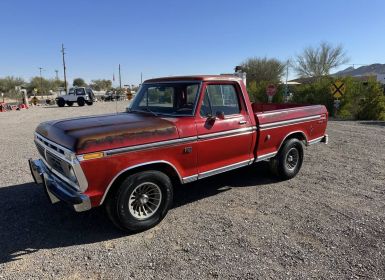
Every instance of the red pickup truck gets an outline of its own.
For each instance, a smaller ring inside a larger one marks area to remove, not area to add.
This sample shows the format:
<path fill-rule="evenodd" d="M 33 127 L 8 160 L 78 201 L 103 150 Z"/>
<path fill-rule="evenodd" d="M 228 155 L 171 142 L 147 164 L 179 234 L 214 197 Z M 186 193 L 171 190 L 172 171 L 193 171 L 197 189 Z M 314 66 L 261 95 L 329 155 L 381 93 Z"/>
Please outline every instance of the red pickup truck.
<path fill-rule="evenodd" d="M 305 146 L 321 142 L 327 143 L 328 137 L 325 133 L 328 115 L 326 108 L 320 105 L 310 106 L 287 104 L 251 104 L 244 84 L 241 79 L 234 76 L 188 76 L 152 79 L 144 82 L 126 112 L 121 113 L 43 122 L 37 127 L 34 139 L 41 159 L 28 161 L 36 184 L 41 182 L 52 203 L 63 201 L 73 206 L 76 211 L 84 211 L 104 204 L 110 218 L 115 225 L 130 232 L 138 232 L 154 226 L 162 220 L 173 202 L 173 187 L 265 160 L 269 160 L 272 171 L 282 179 L 290 179 L 298 173 L 303 161 Z"/>

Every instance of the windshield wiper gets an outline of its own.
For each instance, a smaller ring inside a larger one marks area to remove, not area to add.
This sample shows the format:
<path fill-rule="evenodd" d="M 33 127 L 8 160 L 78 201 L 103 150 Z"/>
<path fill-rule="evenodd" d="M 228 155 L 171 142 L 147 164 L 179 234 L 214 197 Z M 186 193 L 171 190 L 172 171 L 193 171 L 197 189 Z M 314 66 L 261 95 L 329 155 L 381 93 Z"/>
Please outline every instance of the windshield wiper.
<path fill-rule="evenodd" d="M 137 112 L 146 113 L 150 113 L 155 116 L 158 116 L 158 114 L 152 111 L 147 107 L 143 110 L 141 110 L 129 108 L 127 111 L 128 112 Z"/>
<path fill-rule="evenodd" d="M 148 106 L 144 109 L 146 109 L 146 111 L 152 113 L 154 116 L 158 116 L 158 114 L 150 110 Z"/>

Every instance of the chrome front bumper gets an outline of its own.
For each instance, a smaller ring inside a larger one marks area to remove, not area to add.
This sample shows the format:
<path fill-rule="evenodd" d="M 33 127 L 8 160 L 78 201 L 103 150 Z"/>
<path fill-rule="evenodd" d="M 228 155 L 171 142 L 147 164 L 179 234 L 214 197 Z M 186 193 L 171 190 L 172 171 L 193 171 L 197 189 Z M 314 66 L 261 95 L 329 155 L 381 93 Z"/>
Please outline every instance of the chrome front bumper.
<path fill-rule="evenodd" d="M 35 160 L 29 159 L 29 164 L 32 176 L 36 184 L 43 184 L 45 191 L 50 199 L 51 203 L 56 203 L 62 201 L 70 205 L 78 212 L 85 211 L 91 209 L 91 205 L 90 198 L 86 195 L 76 190 L 65 182 L 50 172 L 50 171 L 41 159 Z"/>

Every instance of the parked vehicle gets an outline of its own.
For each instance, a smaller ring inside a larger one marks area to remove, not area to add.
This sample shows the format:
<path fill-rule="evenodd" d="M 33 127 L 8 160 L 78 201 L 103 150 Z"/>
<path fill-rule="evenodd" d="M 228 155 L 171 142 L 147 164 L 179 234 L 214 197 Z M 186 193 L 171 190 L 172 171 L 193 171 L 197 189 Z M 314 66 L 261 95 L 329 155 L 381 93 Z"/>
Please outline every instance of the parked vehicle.
<path fill-rule="evenodd" d="M 101 97 L 102 101 L 112 101 L 119 100 L 120 98 L 120 97 L 116 92 L 112 91 L 108 91 Z"/>
<path fill-rule="evenodd" d="M 84 106 L 85 104 L 90 105 L 92 105 L 95 100 L 95 97 L 91 88 L 83 87 L 73 87 L 75 88 L 70 88 L 68 94 L 63 95 L 59 96 L 56 98 L 56 102 L 59 107 L 64 107 L 65 105 L 69 106 L 73 106 L 74 103 L 77 103 L 78 106 Z"/>
<path fill-rule="evenodd" d="M 252 104 L 241 79 L 230 76 L 188 76 L 146 80 L 125 113 L 69 119 L 42 123 L 36 129 L 35 142 L 42 159 L 28 161 L 36 183 L 42 183 L 52 203 L 63 201 L 73 206 L 76 211 L 84 211 L 101 205 L 105 206 L 112 222 L 120 228 L 132 232 L 137 232 L 153 227 L 164 218 L 173 201 L 173 188 L 178 184 L 184 184 L 268 159 L 275 175 L 284 180 L 292 178 L 299 172 L 303 162 L 305 146 L 321 142 L 327 143 L 328 137 L 325 133 L 328 115 L 326 108 L 320 105 L 310 106 L 287 104 Z"/>

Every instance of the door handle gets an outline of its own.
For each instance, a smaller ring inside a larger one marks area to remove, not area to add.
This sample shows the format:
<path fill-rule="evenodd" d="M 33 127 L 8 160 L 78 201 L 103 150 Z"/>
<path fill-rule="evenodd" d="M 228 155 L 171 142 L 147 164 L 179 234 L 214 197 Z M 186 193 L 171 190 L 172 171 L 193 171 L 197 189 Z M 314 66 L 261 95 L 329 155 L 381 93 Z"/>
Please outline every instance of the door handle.
<path fill-rule="evenodd" d="M 247 123 L 244 119 L 243 121 L 239 121 L 239 124 L 242 125 Z"/>

